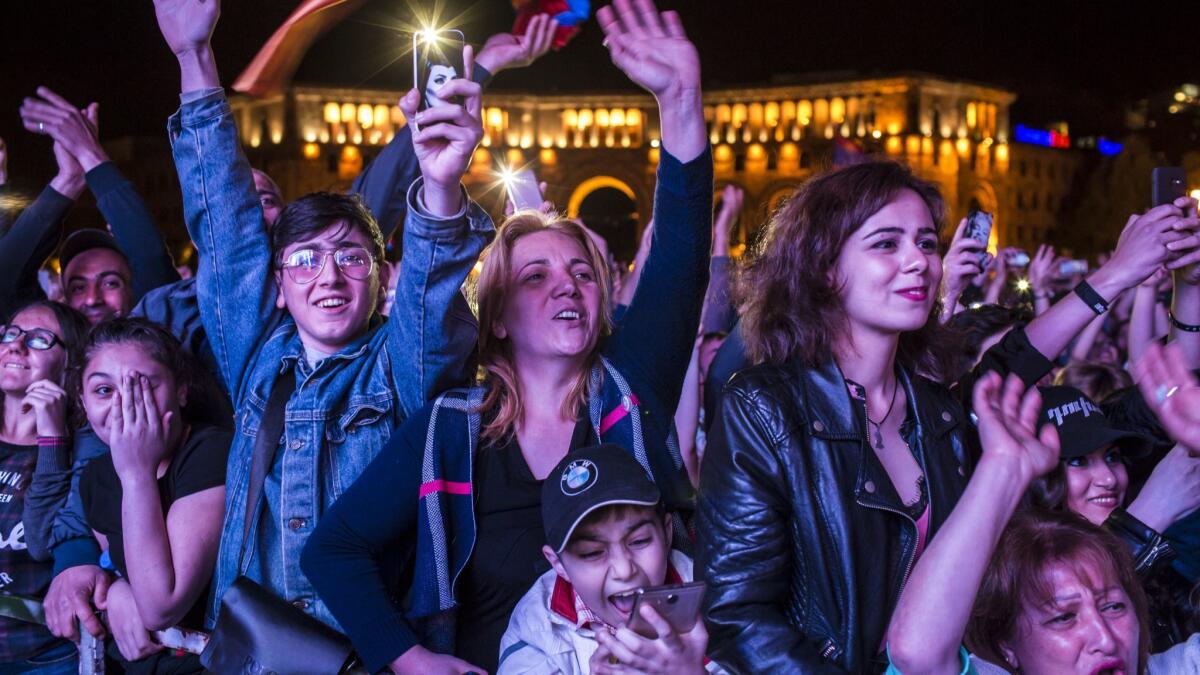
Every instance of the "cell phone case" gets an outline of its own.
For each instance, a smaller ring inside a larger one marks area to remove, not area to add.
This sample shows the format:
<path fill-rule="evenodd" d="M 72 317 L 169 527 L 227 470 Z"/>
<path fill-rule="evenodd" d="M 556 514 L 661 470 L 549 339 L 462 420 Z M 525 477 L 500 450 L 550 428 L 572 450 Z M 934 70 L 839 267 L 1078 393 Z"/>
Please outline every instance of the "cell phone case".
<path fill-rule="evenodd" d="M 657 638 L 657 632 L 640 614 L 640 606 L 649 603 L 668 622 L 676 633 L 685 633 L 691 631 L 699 618 L 705 585 L 702 581 L 689 583 L 640 589 L 634 603 L 628 625 L 630 629 L 650 639 Z"/>

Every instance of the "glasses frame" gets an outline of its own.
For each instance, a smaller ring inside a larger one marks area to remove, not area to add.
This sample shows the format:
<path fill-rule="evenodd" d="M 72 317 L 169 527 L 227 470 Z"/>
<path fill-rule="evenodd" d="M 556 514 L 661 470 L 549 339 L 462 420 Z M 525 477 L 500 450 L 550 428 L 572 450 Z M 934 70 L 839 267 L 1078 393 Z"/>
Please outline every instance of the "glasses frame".
<path fill-rule="evenodd" d="M 302 251 L 309 250 L 313 251 L 320 255 L 321 263 L 312 279 L 303 281 L 297 278 L 297 265 L 287 265 L 286 260 L 280 263 L 279 268 L 285 270 L 292 282 L 301 285 L 307 285 L 315 282 L 322 275 L 330 257 L 333 257 L 339 272 L 350 279 L 361 281 L 368 279 L 377 264 L 376 257 L 367 247 L 356 246 L 332 249 L 302 248 L 292 252 L 289 258 Z M 365 252 L 370 263 L 364 276 L 358 277 L 348 272 L 338 260 L 338 255 L 346 251 L 361 250 Z"/>
<path fill-rule="evenodd" d="M 20 341 L 26 349 L 37 351 L 48 351 L 59 345 L 64 345 L 61 338 L 48 329 L 38 328 L 27 330 L 20 327 L 15 324 L 6 324 L 0 331 L 0 345 L 10 344 L 14 344 Z M 35 332 L 48 334 L 50 340 L 49 345 L 44 348 L 35 347 L 29 343 L 30 338 Z M 18 333 L 11 339 L 5 339 L 11 329 L 15 329 Z"/>

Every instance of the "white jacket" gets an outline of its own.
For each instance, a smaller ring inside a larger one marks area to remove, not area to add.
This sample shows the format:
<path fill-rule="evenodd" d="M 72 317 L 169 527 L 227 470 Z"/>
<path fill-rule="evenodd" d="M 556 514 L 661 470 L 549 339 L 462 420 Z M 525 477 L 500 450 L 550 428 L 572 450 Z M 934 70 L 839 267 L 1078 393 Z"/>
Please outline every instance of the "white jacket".
<path fill-rule="evenodd" d="M 590 660 L 599 645 L 590 629 L 578 627 L 572 617 L 574 613 L 573 596 L 554 598 L 557 585 L 561 597 L 568 584 L 558 585 L 558 576 L 551 569 L 539 578 L 516 606 L 511 616 L 508 627 L 501 640 L 499 665 L 496 675 L 534 675 L 590 675 Z M 693 576 L 692 560 L 682 553 L 672 549 L 669 561 L 684 582 L 692 581 Z M 706 669 L 711 673 L 724 673 L 723 669 L 710 661 Z"/>

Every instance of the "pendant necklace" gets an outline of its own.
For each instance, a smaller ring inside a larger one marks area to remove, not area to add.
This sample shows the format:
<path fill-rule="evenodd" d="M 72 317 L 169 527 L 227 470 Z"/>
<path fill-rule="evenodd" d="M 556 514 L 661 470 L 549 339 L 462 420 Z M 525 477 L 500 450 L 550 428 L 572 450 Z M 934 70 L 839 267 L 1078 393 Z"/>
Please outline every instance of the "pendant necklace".
<path fill-rule="evenodd" d="M 893 409 L 896 399 L 897 392 L 899 384 L 898 379 L 893 389 L 893 393 L 890 404 L 884 416 L 877 422 L 870 419 L 869 415 L 866 415 L 867 422 L 875 428 L 875 439 L 874 448 L 881 450 L 884 448 L 881 426 L 888 418 Z"/>

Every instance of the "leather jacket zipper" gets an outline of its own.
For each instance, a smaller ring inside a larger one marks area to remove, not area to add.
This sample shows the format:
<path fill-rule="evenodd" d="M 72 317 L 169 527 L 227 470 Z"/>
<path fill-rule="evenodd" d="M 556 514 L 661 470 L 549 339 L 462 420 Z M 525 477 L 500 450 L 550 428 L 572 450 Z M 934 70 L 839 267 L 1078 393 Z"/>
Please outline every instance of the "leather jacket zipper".
<path fill-rule="evenodd" d="M 821 652 L 821 656 L 826 660 L 830 660 L 837 650 L 836 644 L 830 639 L 826 639 L 824 646 Z"/>

